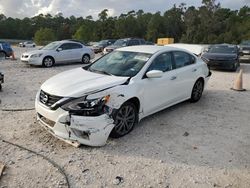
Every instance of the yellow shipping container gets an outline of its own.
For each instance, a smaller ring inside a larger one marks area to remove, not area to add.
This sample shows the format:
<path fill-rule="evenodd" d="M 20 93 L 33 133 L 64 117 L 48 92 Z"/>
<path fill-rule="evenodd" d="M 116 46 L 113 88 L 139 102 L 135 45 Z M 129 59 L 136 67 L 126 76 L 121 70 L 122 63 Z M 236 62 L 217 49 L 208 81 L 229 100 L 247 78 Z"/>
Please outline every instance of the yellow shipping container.
<path fill-rule="evenodd" d="M 174 43 L 174 38 L 158 38 L 157 41 L 157 45 L 163 45 L 170 44 Z"/>

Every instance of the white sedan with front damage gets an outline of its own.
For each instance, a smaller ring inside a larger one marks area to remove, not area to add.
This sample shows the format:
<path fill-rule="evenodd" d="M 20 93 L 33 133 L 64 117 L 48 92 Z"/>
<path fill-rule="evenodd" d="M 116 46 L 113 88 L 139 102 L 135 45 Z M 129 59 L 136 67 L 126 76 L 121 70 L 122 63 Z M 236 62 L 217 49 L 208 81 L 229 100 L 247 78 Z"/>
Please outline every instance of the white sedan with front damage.
<path fill-rule="evenodd" d="M 101 146 L 105 144 L 109 136 L 116 138 L 121 137 L 129 133 L 140 120 L 145 117 L 168 107 L 186 100 L 193 102 L 197 102 L 201 97 L 205 86 L 211 74 L 206 64 L 199 58 L 187 51 L 172 47 L 154 46 L 133 46 L 118 49 L 102 57 L 92 64 L 85 67 L 73 69 L 59 74 L 46 81 L 41 87 L 36 97 L 36 107 L 37 117 L 40 123 L 51 133 L 57 137 L 71 143 L 76 143 L 94 146 Z"/>

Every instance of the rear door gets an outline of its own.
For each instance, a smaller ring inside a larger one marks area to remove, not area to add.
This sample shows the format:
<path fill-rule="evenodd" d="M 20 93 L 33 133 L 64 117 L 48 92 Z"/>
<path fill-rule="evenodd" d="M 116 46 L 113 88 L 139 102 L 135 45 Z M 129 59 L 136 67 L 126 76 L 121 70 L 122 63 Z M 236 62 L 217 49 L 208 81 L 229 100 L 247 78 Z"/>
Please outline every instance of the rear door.
<path fill-rule="evenodd" d="M 176 88 L 175 86 L 176 92 L 176 100 L 178 101 L 186 99 L 190 97 L 191 95 L 192 89 L 195 82 L 198 77 L 198 73 L 199 71 L 196 62 L 196 58 L 192 55 L 188 53 L 181 51 L 175 51 L 174 50 L 173 55 L 176 71 Z"/>
<path fill-rule="evenodd" d="M 83 53 L 83 49 L 84 50 L 82 45 L 77 43 L 70 43 L 70 46 L 72 50 L 72 55 L 71 53 L 72 57 L 71 55 L 72 59 L 70 60 L 73 62 L 77 62 L 81 61 Z"/>

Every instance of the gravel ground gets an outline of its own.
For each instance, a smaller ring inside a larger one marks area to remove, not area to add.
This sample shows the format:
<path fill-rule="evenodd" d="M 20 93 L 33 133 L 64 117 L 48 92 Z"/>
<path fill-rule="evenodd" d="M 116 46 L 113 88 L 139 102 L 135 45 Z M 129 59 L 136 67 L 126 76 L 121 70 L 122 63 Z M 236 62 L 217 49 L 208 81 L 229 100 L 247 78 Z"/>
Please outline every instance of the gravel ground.
<path fill-rule="evenodd" d="M 193 104 L 185 102 L 155 114 L 141 121 L 129 135 L 119 139 L 109 139 L 105 147 L 91 147 L 83 146 L 75 148 L 53 137 L 36 123 L 35 111 L 13 112 L 0 111 L 0 138 L 22 145 L 38 152 L 56 161 L 67 173 L 71 186 L 75 188 L 86 187 L 153 187 L 173 188 L 186 187 L 195 188 L 212 187 L 235 188 L 250 188 L 250 80 L 250 65 L 242 64 L 241 67 L 244 72 L 244 88 L 249 91 L 243 92 L 237 92 L 230 90 L 237 73 L 218 71 L 214 71 L 202 98 L 198 103 Z M 1 101 L 0 109 L 13 108 L 33 108 L 35 95 L 41 84 L 50 77 L 60 72 L 81 66 L 81 64 L 67 65 L 61 65 L 49 69 L 38 67 L 32 67 L 20 62 L 20 54 L 29 49 L 23 49 L 16 47 L 15 50 L 18 61 L 5 60 L 0 63 L 0 70 L 5 72 L 5 81 L 0 97 Z M 40 157 L 0 141 L 0 160 L 6 164 L 6 168 L 0 180 L 0 187 L 66 187 L 66 183 L 64 178 L 55 167 Z"/>

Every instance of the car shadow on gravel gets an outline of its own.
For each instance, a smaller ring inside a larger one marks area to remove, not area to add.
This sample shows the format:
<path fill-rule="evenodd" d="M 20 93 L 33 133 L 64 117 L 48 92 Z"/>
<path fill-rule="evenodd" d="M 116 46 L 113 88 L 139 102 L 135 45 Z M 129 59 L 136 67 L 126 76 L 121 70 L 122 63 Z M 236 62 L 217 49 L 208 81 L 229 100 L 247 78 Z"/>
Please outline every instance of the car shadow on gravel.
<path fill-rule="evenodd" d="M 104 152 L 116 155 L 134 156 L 160 160 L 169 163 L 176 163 L 189 164 L 202 166 L 225 167 L 233 168 L 237 167 L 244 168 L 250 163 L 250 151 L 245 148 L 249 141 L 250 133 L 250 128 L 247 123 L 249 120 L 248 115 L 250 111 L 248 107 L 250 103 L 247 105 L 244 100 L 238 100 L 241 98 L 250 97 L 249 92 L 245 93 L 235 93 L 231 91 L 213 90 L 205 91 L 203 98 L 197 103 L 190 103 L 186 101 L 143 119 L 135 129 L 128 135 L 119 139 L 109 139 L 107 146 L 99 149 Z"/>

